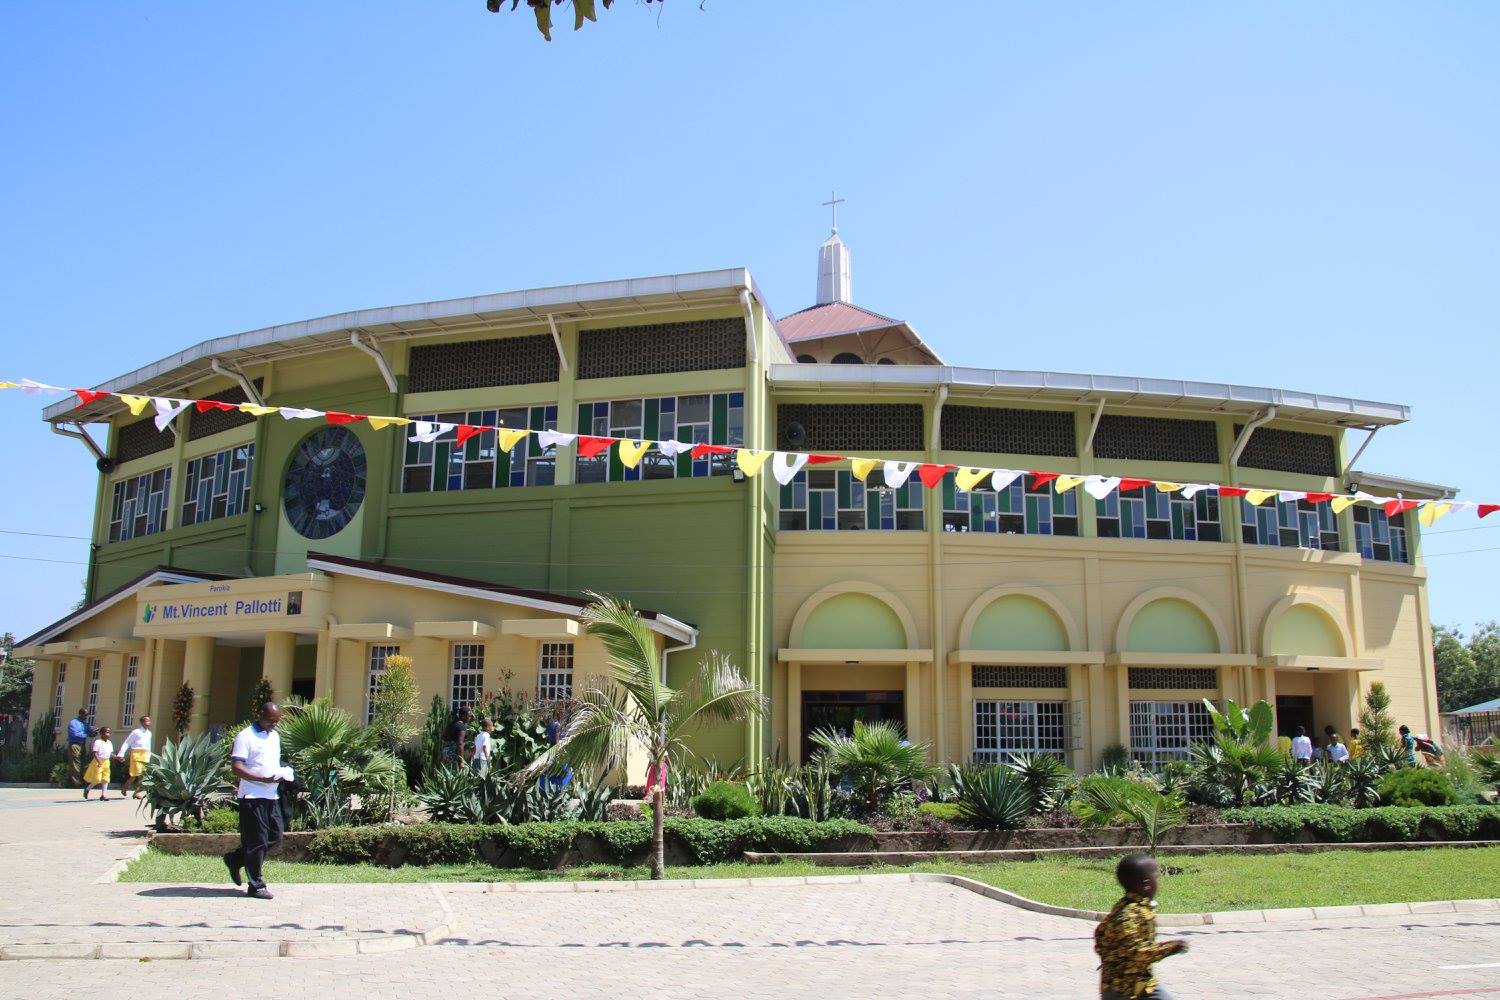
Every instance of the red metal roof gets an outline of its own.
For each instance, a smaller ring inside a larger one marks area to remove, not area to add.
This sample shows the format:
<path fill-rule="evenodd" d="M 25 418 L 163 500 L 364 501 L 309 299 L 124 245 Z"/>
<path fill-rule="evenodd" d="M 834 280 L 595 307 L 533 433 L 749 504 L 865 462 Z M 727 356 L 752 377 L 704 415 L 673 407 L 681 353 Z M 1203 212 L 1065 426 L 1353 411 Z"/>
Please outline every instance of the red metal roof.
<path fill-rule="evenodd" d="M 905 325 L 904 321 L 896 319 L 844 302 L 835 302 L 814 306 L 778 319 L 778 327 L 784 339 L 789 343 L 843 334 Z"/>

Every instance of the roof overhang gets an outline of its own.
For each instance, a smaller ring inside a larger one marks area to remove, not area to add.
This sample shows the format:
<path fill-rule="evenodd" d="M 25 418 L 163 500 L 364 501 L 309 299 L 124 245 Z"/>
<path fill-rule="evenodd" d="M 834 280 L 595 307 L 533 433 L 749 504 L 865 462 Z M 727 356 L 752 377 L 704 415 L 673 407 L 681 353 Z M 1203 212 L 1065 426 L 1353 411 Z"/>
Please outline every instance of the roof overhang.
<path fill-rule="evenodd" d="M 357 331 L 378 342 L 545 325 L 550 314 L 556 321 L 589 321 L 738 304 L 740 290 L 747 290 L 762 304 L 773 327 L 776 322 L 747 269 L 732 269 L 559 286 L 346 312 L 212 339 L 95 386 L 102 391 L 179 397 L 190 385 L 216 374 L 210 366 L 214 359 L 245 365 L 349 347 L 351 334 Z M 82 406 L 70 398 L 45 407 L 45 421 L 97 421 L 124 409 L 117 399 L 107 398 Z"/>
<path fill-rule="evenodd" d="M 1348 482 L 1357 484 L 1361 490 L 1388 495 L 1399 494 L 1408 499 L 1429 499 L 1438 500 L 1451 499 L 1458 494 L 1459 488 L 1376 473 L 1351 470 L 1347 474 Z"/>
<path fill-rule="evenodd" d="M 149 571 L 129 581 L 95 601 L 80 608 L 23 640 L 17 646 L 29 646 L 45 644 L 58 635 L 122 601 L 133 598 L 140 589 L 161 584 L 196 583 L 222 580 L 226 577 L 213 574 L 203 574 L 163 567 Z"/>
<path fill-rule="evenodd" d="M 779 364 L 770 366 L 769 383 L 776 390 L 891 392 L 931 391 L 943 385 L 955 396 L 1013 401 L 1040 401 L 1094 405 L 1101 401 L 1129 407 L 1253 415 L 1275 405 L 1277 419 L 1323 423 L 1362 428 L 1403 423 L 1411 417 L 1409 406 L 1273 388 L 1140 377 L 1035 371 L 901 365 L 857 366 Z"/>

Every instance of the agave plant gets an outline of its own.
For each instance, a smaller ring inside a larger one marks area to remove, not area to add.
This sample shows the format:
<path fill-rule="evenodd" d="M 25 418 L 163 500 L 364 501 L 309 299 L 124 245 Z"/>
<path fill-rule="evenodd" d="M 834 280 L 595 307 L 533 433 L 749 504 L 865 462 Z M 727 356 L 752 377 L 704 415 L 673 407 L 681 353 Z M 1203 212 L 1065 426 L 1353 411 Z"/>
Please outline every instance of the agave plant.
<path fill-rule="evenodd" d="M 928 746 L 907 741 L 898 725 L 887 722 L 867 723 L 855 720 L 853 735 L 845 736 L 831 730 L 820 730 L 812 733 L 811 740 L 827 758 L 829 764 L 842 780 L 848 781 L 869 814 L 878 812 L 883 802 L 900 789 L 930 778 L 936 771 L 928 761 Z"/>
<path fill-rule="evenodd" d="M 811 761 L 803 765 L 796 775 L 799 810 L 804 817 L 816 821 L 827 820 L 834 815 L 836 799 L 834 785 L 837 776 L 832 767 L 822 755 L 818 755 Z"/>
<path fill-rule="evenodd" d="M 1318 783 L 1312 765 L 1290 757 L 1280 757 L 1278 765 L 1259 788 L 1257 797 L 1262 804 L 1297 805 L 1317 802 Z"/>
<path fill-rule="evenodd" d="M 232 786 L 226 781 L 227 751 L 221 743 L 205 735 L 188 735 L 176 741 L 169 739 L 160 754 L 154 757 L 142 776 L 140 786 L 143 793 L 142 807 L 152 811 L 158 830 L 189 816 L 201 823 L 206 812 L 212 807 L 229 801 Z"/>
<path fill-rule="evenodd" d="M 1378 803 L 1379 797 L 1378 787 L 1382 772 L 1378 764 L 1367 755 L 1351 759 L 1342 765 L 1347 796 L 1352 805 L 1362 808 L 1372 806 Z"/>
<path fill-rule="evenodd" d="M 481 783 L 479 777 L 465 768 L 438 767 L 425 770 L 422 784 L 415 795 L 432 821 L 442 823 L 468 823 L 481 822 L 482 808 L 479 799 L 478 788 Z"/>
<path fill-rule="evenodd" d="M 1481 780 L 1500 791 L 1500 756 L 1492 751 L 1476 751 L 1471 754 L 1470 759 Z"/>
<path fill-rule="evenodd" d="M 1072 772 L 1060 758 L 1050 753 L 1013 753 L 1008 765 L 1020 779 L 1031 800 L 1033 811 L 1044 812 L 1057 807 L 1063 801 Z"/>
<path fill-rule="evenodd" d="M 571 786 L 579 806 L 577 819 L 589 822 L 607 820 L 607 806 L 614 797 L 613 789 L 603 783 L 591 788 L 587 783 L 576 777 Z"/>
<path fill-rule="evenodd" d="M 1033 810 L 1033 801 L 1022 777 L 1016 770 L 1004 765 L 949 765 L 949 773 L 961 819 L 978 827 L 1012 829 L 1020 827 Z"/>
<path fill-rule="evenodd" d="M 1184 822 L 1186 814 L 1185 802 L 1177 795 L 1162 794 L 1155 786 L 1110 776 L 1094 776 L 1083 780 L 1072 803 L 1073 810 L 1085 826 L 1100 827 L 1122 822 L 1130 823 L 1139 829 L 1150 853 L 1154 855 L 1165 833 Z"/>
<path fill-rule="evenodd" d="M 776 755 L 762 762 L 761 766 L 747 775 L 745 782 L 747 788 L 759 803 L 763 814 L 769 816 L 783 815 L 797 810 L 798 776 L 797 768 L 782 757 L 778 748 Z"/>

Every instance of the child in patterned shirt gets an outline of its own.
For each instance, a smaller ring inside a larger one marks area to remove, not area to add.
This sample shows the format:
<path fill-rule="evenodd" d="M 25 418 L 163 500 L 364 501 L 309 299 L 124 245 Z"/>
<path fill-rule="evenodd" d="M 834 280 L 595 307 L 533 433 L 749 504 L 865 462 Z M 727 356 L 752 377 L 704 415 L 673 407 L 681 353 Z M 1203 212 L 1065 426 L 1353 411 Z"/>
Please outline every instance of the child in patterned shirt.
<path fill-rule="evenodd" d="M 1133 854 L 1121 859 L 1116 870 L 1116 876 L 1125 893 L 1095 930 L 1095 951 L 1100 957 L 1100 989 L 1102 1000 L 1170 1000 L 1170 996 L 1159 988 L 1151 967 L 1163 958 L 1187 951 L 1187 943 L 1181 940 L 1162 943 L 1156 941 L 1155 895 L 1158 887 L 1158 866 L 1154 858 L 1144 854 Z"/>

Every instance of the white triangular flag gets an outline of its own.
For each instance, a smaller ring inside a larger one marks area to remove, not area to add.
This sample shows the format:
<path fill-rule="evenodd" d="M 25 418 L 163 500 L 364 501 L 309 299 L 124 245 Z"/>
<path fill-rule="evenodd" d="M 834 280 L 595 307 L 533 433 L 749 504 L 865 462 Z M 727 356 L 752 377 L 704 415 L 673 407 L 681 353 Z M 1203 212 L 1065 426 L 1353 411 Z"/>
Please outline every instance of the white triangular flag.
<path fill-rule="evenodd" d="M 324 416 L 324 411 L 309 408 L 291 407 L 278 407 L 280 414 L 285 420 L 302 419 L 310 419 Z"/>
<path fill-rule="evenodd" d="M 1102 501 L 1117 488 L 1120 482 L 1120 477 L 1107 477 L 1095 475 L 1086 476 L 1082 489 L 1095 499 Z"/>
<path fill-rule="evenodd" d="M 1009 488 L 1016 479 L 1022 475 L 1022 471 L 996 469 L 991 478 L 992 488 L 997 492 L 1001 492 Z"/>
<path fill-rule="evenodd" d="M 152 403 L 156 413 L 154 421 L 158 431 L 162 431 L 185 409 L 192 404 L 192 400 L 152 397 Z"/>
<path fill-rule="evenodd" d="M 548 430 L 537 431 L 538 442 L 542 448 L 570 445 L 576 438 L 577 434 Z"/>
<path fill-rule="evenodd" d="M 1306 491 L 1299 491 L 1283 490 L 1278 492 L 1278 502 L 1294 502 L 1306 498 Z"/>
<path fill-rule="evenodd" d="M 885 485 L 891 488 L 898 488 L 903 486 L 917 466 L 917 462 L 906 462 L 886 461 L 883 465 L 883 474 Z"/>
<path fill-rule="evenodd" d="M 1210 487 L 1206 484 L 1189 483 L 1184 485 L 1180 491 L 1181 495 L 1184 499 L 1192 499 L 1199 493 Z"/>
<path fill-rule="evenodd" d="M 695 446 L 691 443 L 671 440 L 665 440 L 656 442 L 656 448 L 660 453 L 669 458 L 675 458 L 681 453 L 690 451 Z"/>
<path fill-rule="evenodd" d="M 410 441 L 420 443 L 433 443 L 437 438 L 454 429 L 455 425 L 451 423 L 443 423 L 417 420 L 411 425 L 414 431 L 409 437 Z"/>
<path fill-rule="evenodd" d="M 783 486 L 787 485 L 806 464 L 809 458 L 808 454 L 775 452 L 772 459 L 772 467 L 773 475 L 778 483 Z"/>
<path fill-rule="evenodd" d="M 34 395 L 40 392 L 62 392 L 69 391 L 59 387 L 26 378 L 21 378 L 18 383 L 18 387 L 25 393 L 29 395 Z"/>

